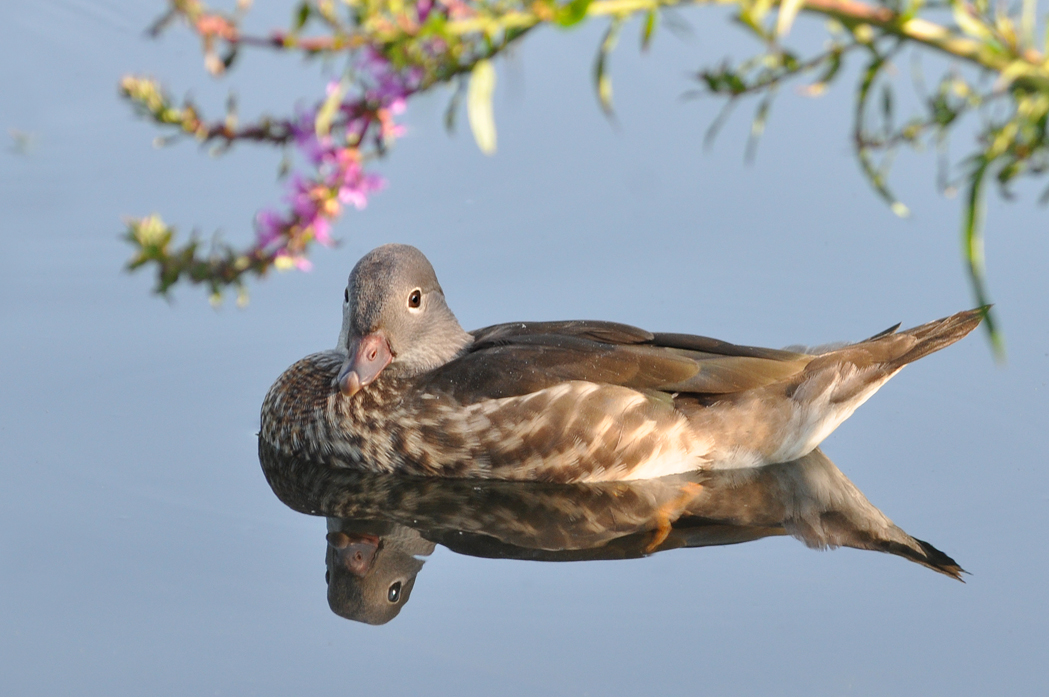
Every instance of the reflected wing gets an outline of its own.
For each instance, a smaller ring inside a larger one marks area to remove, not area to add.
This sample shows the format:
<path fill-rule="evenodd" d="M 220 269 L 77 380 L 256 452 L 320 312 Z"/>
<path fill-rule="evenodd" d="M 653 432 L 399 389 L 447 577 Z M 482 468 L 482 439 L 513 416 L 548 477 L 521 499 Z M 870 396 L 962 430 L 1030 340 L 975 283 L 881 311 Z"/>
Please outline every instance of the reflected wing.
<path fill-rule="evenodd" d="M 678 334 L 655 334 L 627 325 L 606 322 L 578 321 L 570 322 L 518 323 L 495 325 L 474 332 L 475 341 L 466 354 L 433 372 L 426 380 L 425 389 L 451 393 L 462 403 L 528 394 L 567 381 L 577 380 L 628 387 L 645 392 L 723 394 L 754 388 L 791 377 L 803 369 L 813 357 L 805 354 L 742 346 L 703 337 Z"/>

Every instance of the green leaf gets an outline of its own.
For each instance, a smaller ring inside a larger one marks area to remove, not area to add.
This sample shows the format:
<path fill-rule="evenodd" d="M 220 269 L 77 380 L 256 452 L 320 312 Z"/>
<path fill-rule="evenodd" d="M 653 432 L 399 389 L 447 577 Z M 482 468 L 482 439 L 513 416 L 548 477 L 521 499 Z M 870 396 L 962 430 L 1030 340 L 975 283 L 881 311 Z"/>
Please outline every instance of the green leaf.
<path fill-rule="evenodd" d="M 744 6 L 735 17 L 734 20 L 748 29 L 760 39 L 765 42 L 770 42 L 772 38 L 767 33 L 761 23 L 761 17 L 757 17 L 752 10 Z"/>
<path fill-rule="evenodd" d="M 1037 0 L 1023 0 L 1021 14 L 1021 30 L 1020 35 L 1022 48 L 1034 48 L 1035 44 L 1034 33 L 1036 25 Z"/>
<path fill-rule="evenodd" d="M 737 100 L 733 98 L 729 98 L 725 103 L 717 116 L 708 128 L 704 137 L 704 147 L 708 149 L 712 147 L 714 141 L 736 104 Z"/>
<path fill-rule="evenodd" d="M 594 68 L 595 87 L 600 105 L 605 115 L 611 117 L 614 112 L 612 102 L 612 83 L 607 71 L 608 57 L 617 44 L 619 32 L 624 20 L 620 17 L 615 17 L 610 24 L 600 45 Z"/>
<path fill-rule="evenodd" d="M 759 104 L 752 121 L 750 134 L 748 138 L 745 154 L 745 161 L 752 164 L 756 156 L 757 146 L 764 132 L 767 123 L 768 117 L 775 94 L 774 88 L 770 88 Z"/>
<path fill-rule="evenodd" d="M 237 45 L 233 44 L 221 59 L 224 67 L 227 70 L 231 69 L 239 54 L 238 53 Z"/>
<path fill-rule="evenodd" d="M 865 114 L 871 89 L 889 57 L 876 53 L 865 70 L 861 80 L 856 102 L 854 121 L 854 137 L 856 144 L 856 155 L 862 170 L 872 188 L 890 207 L 893 213 L 902 218 L 909 216 L 909 209 L 893 195 L 886 184 L 884 172 L 879 170 L 872 161 L 868 147 L 864 145 L 865 129 L 864 130 Z"/>
<path fill-rule="evenodd" d="M 466 80 L 461 77 L 456 79 L 455 89 L 446 108 L 444 118 L 444 123 L 447 133 L 454 134 L 456 129 L 456 121 L 465 92 Z"/>
<path fill-rule="evenodd" d="M 653 9 L 647 12 L 643 25 L 642 31 L 641 46 L 641 51 L 647 51 L 650 45 L 651 39 L 654 33 L 658 18 L 657 10 Z"/>
<path fill-rule="evenodd" d="M 884 85 L 882 89 L 882 115 L 885 122 L 885 126 L 887 130 L 891 130 L 893 117 L 893 94 L 891 89 L 888 85 Z"/>
<path fill-rule="evenodd" d="M 571 27 L 582 21 L 586 16 L 591 0 L 572 0 L 566 4 L 561 6 L 555 16 L 554 23 L 563 28 Z"/>
<path fill-rule="evenodd" d="M 805 0 L 783 0 L 780 5 L 779 13 L 777 18 L 776 31 L 776 36 L 781 39 L 786 38 L 798 13 L 804 4 Z"/>
<path fill-rule="evenodd" d="M 996 359 L 1004 362 L 1005 356 L 1004 340 L 997 326 L 996 318 L 991 309 L 986 287 L 985 265 L 983 231 L 983 184 L 990 162 L 985 155 L 976 157 L 976 164 L 969 179 L 969 188 L 963 225 L 963 253 L 967 261 L 971 284 L 979 306 L 986 308 L 985 325 Z"/>
<path fill-rule="evenodd" d="M 180 16 L 176 9 L 169 9 L 152 24 L 146 30 L 147 35 L 153 38 L 157 38 L 176 18 Z"/>
<path fill-rule="evenodd" d="M 476 63 L 471 73 L 467 96 L 467 116 L 476 142 L 480 150 L 488 156 L 494 154 L 496 150 L 496 131 L 493 112 L 492 97 L 496 82 L 496 74 L 494 68 L 489 60 L 485 59 Z"/>
<path fill-rule="evenodd" d="M 318 138 L 326 137 L 330 132 L 332 122 L 337 114 L 344 95 L 346 86 L 344 82 L 340 81 L 327 97 L 317 113 L 315 121 L 315 131 Z"/>
<path fill-rule="evenodd" d="M 1040 71 L 1039 68 L 1023 60 L 1018 59 L 1013 61 L 1000 72 L 998 77 L 995 81 L 994 88 L 999 91 L 1003 91 L 1013 84 L 1016 80 L 1023 77 L 1031 76 L 1038 77 Z"/>
<path fill-rule="evenodd" d="M 824 93 L 830 83 L 836 76 L 842 66 L 842 52 L 839 50 L 833 50 L 827 57 L 824 62 L 826 65 L 823 74 L 818 77 L 816 81 L 803 89 L 803 93 L 809 96 L 815 97 Z"/>
<path fill-rule="evenodd" d="M 448 23 L 448 18 L 446 14 L 439 12 L 431 12 L 419 30 L 418 37 L 439 36 L 443 36 Z"/>
<path fill-rule="evenodd" d="M 952 4 L 952 13 L 956 23 L 963 33 L 988 43 L 995 41 L 994 35 L 991 29 L 984 22 L 970 14 L 969 7 L 966 3 L 956 0 Z"/>
<path fill-rule="evenodd" d="M 308 20 L 311 13 L 311 7 L 308 2 L 303 1 L 297 8 L 293 17 L 293 31 L 296 32 L 300 31 L 305 25 Z"/>

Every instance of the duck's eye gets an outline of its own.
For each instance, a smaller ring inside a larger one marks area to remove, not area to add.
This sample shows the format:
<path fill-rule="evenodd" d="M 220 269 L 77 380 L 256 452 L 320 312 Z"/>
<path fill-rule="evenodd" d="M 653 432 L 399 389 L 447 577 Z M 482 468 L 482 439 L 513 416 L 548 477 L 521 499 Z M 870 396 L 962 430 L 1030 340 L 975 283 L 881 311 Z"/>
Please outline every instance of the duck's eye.
<path fill-rule="evenodd" d="M 394 603 L 398 602 L 400 596 L 401 586 L 402 585 L 400 581 L 397 581 L 390 585 L 388 592 L 388 600 L 390 603 Z"/>
<path fill-rule="evenodd" d="M 349 296 L 348 287 L 344 290 L 344 302 L 348 304 L 349 300 Z"/>
<path fill-rule="evenodd" d="M 408 297 L 407 303 L 408 307 L 412 309 L 416 309 L 420 308 L 421 304 L 421 289 L 414 289 Z"/>

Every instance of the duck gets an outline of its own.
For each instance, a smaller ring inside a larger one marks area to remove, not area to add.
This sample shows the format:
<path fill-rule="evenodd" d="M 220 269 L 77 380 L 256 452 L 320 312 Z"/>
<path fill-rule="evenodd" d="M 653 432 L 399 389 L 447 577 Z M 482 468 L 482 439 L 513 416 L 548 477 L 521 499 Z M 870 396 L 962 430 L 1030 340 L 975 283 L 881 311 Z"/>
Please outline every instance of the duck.
<path fill-rule="evenodd" d="M 807 455 L 904 366 L 960 340 L 978 326 L 989 308 L 976 308 L 899 332 L 899 324 L 859 342 L 812 350 L 750 347 L 690 334 L 653 332 L 614 322 L 583 320 L 503 323 L 468 332 L 462 328 L 448 304 L 431 263 L 419 249 L 405 244 L 386 244 L 367 253 L 352 269 L 344 293 L 342 324 L 336 348 L 310 355 L 291 365 L 270 388 L 261 406 L 260 443 L 283 455 L 308 459 L 321 465 L 412 476 L 516 480 L 570 483 L 647 479 L 702 470 L 754 468 L 791 461 Z"/>

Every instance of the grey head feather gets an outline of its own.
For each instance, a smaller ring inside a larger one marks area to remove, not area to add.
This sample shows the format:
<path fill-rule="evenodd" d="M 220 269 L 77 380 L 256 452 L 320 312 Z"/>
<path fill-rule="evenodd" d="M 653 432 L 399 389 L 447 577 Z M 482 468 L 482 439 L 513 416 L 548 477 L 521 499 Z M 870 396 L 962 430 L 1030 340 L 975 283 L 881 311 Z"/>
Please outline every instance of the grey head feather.
<path fill-rule="evenodd" d="M 386 338 L 394 357 L 387 371 L 402 376 L 414 376 L 433 369 L 455 358 L 473 339 L 464 331 L 448 306 L 433 268 L 421 251 L 409 245 L 387 244 L 371 251 L 358 262 L 350 274 L 345 296 L 343 319 L 338 348 L 345 351 L 351 341 L 375 332 L 381 332 Z M 418 290 L 418 307 L 413 307 L 412 296 Z"/>

